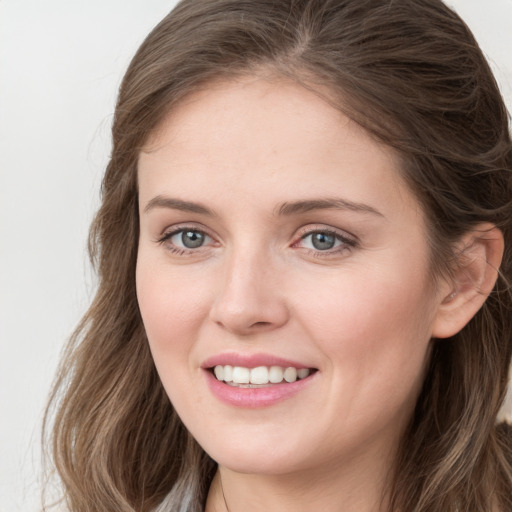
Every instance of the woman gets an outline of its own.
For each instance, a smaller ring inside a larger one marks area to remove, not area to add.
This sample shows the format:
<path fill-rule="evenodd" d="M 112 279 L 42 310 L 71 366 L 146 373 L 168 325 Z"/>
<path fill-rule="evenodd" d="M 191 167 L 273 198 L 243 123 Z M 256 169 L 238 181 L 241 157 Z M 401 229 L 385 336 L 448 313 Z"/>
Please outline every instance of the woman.
<path fill-rule="evenodd" d="M 96 298 L 73 338 L 54 393 L 53 453 L 70 511 L 253 511 L 507 511 L 512 507 L 511 438 L 505 426 L 494 423 L 505 394 L 512 347 L 511 289 L 512 149 L 506 110 L 486 61 L 465 24 L 439 0 L 315 0 L 293 1 L 185 0 L 153 30 L 134 57 L 121 87 L 113 129 L 113 151 L 103 184 L 103 202 L 91 230 L 91 252 L 101 279 Z"/>

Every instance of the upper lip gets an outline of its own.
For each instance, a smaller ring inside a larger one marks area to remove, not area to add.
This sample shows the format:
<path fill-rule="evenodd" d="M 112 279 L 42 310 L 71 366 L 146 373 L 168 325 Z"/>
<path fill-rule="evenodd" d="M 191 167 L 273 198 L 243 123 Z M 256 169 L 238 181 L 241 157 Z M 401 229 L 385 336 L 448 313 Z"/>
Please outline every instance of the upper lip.
<path fill-rule="evenodd" d="M 309 365 L 292 360 L 269 354 L 258 353 L 254 354 L 245 354 L 230 352 L 226 352 L 211 357 L 205 360 L 201 365 L 202 368 L 207 369 L 220 365 L 224 366 L 227 365 L 251 368 L 262 366 L 278 366 L 286 368 L 289 367 L 293 367 L 297 369 L 308 368 L 313 368 Z"/>

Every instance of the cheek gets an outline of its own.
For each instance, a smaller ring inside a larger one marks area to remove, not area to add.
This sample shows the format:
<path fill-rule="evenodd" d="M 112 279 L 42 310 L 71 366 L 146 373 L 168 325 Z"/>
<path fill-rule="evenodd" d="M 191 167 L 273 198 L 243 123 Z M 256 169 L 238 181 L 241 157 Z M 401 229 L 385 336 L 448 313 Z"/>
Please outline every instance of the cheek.
<path fill-rule="evenodd" d="M 398 272 L 393 275 L 387 270 L 344 275 L 340 281 L 321 288 L 313 300 L 297 293 L 297 308 L 301 308 L 302 326 L 329 360 L 333 376 L 340 389 L 350 390 L 352 396 L 382 397 L 398 404 L 405 394 L 415 394 L 423 378 L 423 373 L 428 354 L 433 315 L 431 293 L 425 279 L 412 272 Z"/>
<path fill-rule="evenodd" d="M 139 257 L 136 276 L 138 302 L 147 335 L 156 365 L 160 364 L 159 357 L 168 353 L 172 355 L 186 354 L 195 336 L 190 334 L 199 330 L 207 315 L 209 298 L 207 294 L 208 288 L 200 278 L 182 269 L 177 270 L 149 264 Z"/>
<path fill-rule="evenodd" d="M 365 345 L 376 338 L 382 338 L 393 333 L 397 336 L 397 340 L 408 335 L 412 336 L 428 330 L 432 318 L 431 295 L 426 284 L 412 274 L 402 275 L 400 279 L 388 278 L 389 270 L 377 271 L 340 276 L 339 280 L 333 280 L 320 286 L 315 282 L 316 293 L 308 293 L 305 289 L 294 292 L 296 308 L 301 308 L 311 327 L 316 333 L 324 333 L 329 338 L 343 339 L 347 337 L 358 339 L 361 344 Z"/>
<path fill-rule="evenodd" d="M 208 303 L 207 286 L 197 286 L 200 281 L 181 269 L 171 269 L 164 265 L 153 265 L 139 258 L 136 276 L 138 302 L 152 355 L 158 373 L 168 396 L 176 410 L 180 411 L 180 415 L 186 418 L 193 416 L 192 411 L 205 399 L 188 385 L 197 375 L 197 357 L 193 357 L 197 341 L 208 313 Z"/>

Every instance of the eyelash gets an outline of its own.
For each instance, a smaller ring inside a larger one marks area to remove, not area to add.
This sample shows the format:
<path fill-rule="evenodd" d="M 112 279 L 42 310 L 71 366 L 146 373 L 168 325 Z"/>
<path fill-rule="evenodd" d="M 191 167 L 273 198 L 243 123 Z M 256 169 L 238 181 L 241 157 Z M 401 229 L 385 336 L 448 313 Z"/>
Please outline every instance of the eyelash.
<path fill-rule="evenodd" d="M 164 233 L 162 237 L 155 241 L 161 245 L 166 245 L 166 249 L 175 255 L 179 256 L 184 255 L 188 255 L 200 252 L 202 248 L 203 250 L 205 249 L 204 245 L 194 249 L 190 248 L 184 248 L 178 247 L 171 243 L 167 244 L 175 235 L 189 231 L 203 236 L 215 240 L 204 230 L 200 229 L 193 226 L 180 226 L 175 228 L 171 231 Z"/>
<path fill-rule="evenodd" d="M 306 229 L 300 234 L 300 238 L 290 246 L 299 249 L 298 244 L 314 234 L 321 234 L 334 237 L 341 244 L 330 249 L 323 250 L 307 248 L 303 248 L 307 253 L 316 257 L 323 258 L 338 255 L 343 252 L 356 248 L 359 245 L 357 239 L 353 238 L 332 229 L 320 227 Z M 188 231 L 190 231 L 214 240 L 214 238 L 205 231 L 192 226 L 178 226 L 171 231 L 163 234 L 164 235 L 155 241 L 159 244 L 168 246 L 166 248 L 173 254 L 178 256 L 196 254 L 207 247 L 203 245 L 195 248 L 184 248 L 178 247 L 173 244 L 166 244 L 176 235 Z"/>
<path fill-rule="evenodd" d="M 350 237 L 345 234 L 335 230 L 319 226 L 314 228 L 307 228 L 300 236 L 299 240 L 291 245 L 296 248 L 298 244 L 314 234 L 321 234 L 331 236 L 335 238 L 335 240 L 340 242 L 340 244 L 330 249 L 324 250 L 305 248 L 304 249 L 311 255 L 318 258 L 325 258 L 337 256 L 346 251 L 350 251 L 358 246 L 358 240 L 354 237 Z"/>

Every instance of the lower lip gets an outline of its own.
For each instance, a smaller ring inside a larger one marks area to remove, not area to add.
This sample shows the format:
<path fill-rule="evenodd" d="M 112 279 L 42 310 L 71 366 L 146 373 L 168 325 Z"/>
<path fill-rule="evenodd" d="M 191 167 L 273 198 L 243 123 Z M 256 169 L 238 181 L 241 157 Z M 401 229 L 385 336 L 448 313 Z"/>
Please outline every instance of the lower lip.
<path fill-rule="evenodd" d="M 221 401 L 232 406 L 244 408 L 259 408 L 268 407 L 290 398 L 304 389 L 311 383 L 318 372 L 315 372 L 306 378 L 298 380 L 292 383 L 288 383 L 274 384 L 267 387 L 251 388 L 247 388 L 232 386 L 220 381 L 209 371 L 205 370 L 208 385 L 213 394 Z"/>

